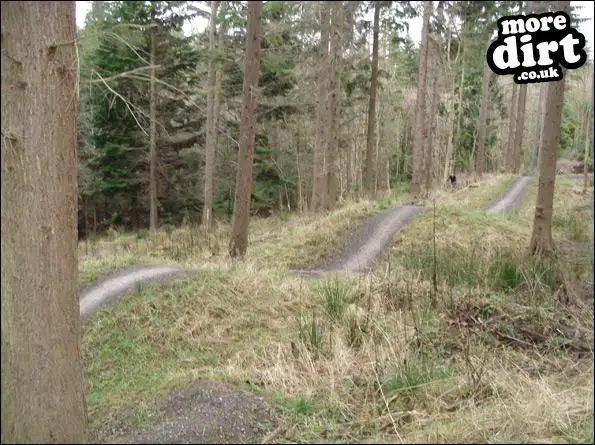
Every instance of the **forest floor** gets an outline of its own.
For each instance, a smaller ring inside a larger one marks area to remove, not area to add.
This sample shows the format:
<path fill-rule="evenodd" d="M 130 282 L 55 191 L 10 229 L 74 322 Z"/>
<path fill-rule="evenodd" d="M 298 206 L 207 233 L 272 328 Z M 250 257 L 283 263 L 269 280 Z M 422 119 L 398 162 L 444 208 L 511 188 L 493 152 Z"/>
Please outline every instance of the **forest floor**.
<path fill-rule="evenodd" d="M 229 228 L 222 224 L 210 235 L 192 227 L 159 234 L 116 234 L 93 242 L 88 250 L 102 253 L 80 262 L 82 286 L 123 267 L 140 264 L 165 265 L 169 268 L 152 269 L 168 280 L 179 270 L 194 269 L 168 284 L 135 285 L 148 277 L 121 271 L 82 291 L 83 341 L 92 441 L 134 443 L 324 442 L 505 442 L 509 441 L 584 442 L 593 441 L 593 246 L 592 196 L 586 199 L 577 183 L 563 178 L 557 182 L 554 235 L 559 252 L 556 260 L 537 260 L 525 256 L 534 208 L 535 184 L 528 184 L 528 199 L 514 203 L 521 208 L 506 215 L 485 213 L 494 199 L 510 187 L 514 177 L 489 177 L 476 187 L 438 194 L 434 203 L 394 234 L 392 205 L 408 202 L 407 194 L 385 197 L 374 202 L 347 203 L 328 215 L 281 216 L 253 222 L 249 255 L 244 263 L 229 263 L 225 255 Z M 365 235 L 341 252 L 344 237 L 359 230 L 367 220 L 368 236 L 377 239 L 377 229 L 383 226 L 389 247 L 376 263 L 371 260 L 379 246 L 365 250 L 368 260 L 352 263 L 358 272 L 364 263 L 368 272 L 356 278 L 336 275 L 314 281 L 287 271 L 321 264 L 346 266 L 349 252 L 362 246 Z M 106 310 L 96 305 L 100 294 L 115 298 L 117 280 L 126 280 L 122 302 Z"/>

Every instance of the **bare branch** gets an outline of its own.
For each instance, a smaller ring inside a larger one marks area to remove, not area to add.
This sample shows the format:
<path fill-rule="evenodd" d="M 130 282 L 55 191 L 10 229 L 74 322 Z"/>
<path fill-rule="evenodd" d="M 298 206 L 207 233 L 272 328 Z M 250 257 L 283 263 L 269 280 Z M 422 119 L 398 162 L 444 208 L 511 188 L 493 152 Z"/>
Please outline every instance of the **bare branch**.
<path fill-rule="evenodd" d="M 123 38 L 116 33 L 110 32 L 109 32 L 105 35 L 114 37 L 129 48 L 132 52 L 133 51 L 136 56 L 145 63 L 145 64 L 150 65 L 150 63 L 138 53 L 137 49 Z"/>
<path fill-rule="evenodd" d="M 105 77 L 100 79 L 90 79 L 86 82 L 93 83 L 98 83 L 110 81 L 120 78 L 127 77 L 134 77 L 129 75 L 136 73 L 153 69 L 154 68 L 156 69 L 161 67 L 161 65 L 157 65 L 153 66 L 145 66 L 137 68 L 124 72 L 109 77 Z M 91 70 L 91 74 L 97 74 L 96 70 Z"/>
<path fill-rule="evenodd" d="M 138 120 L 132 109 L 131 104 L 120 94 L 110 87 L 108 83 L 105 81 L 103 79 L 99 74 L 95 72 L 95 73 L 103 82 L 103 83 L 108 90 L 117 97 L 121 99 L 124 103 L 128 109 L 138 126 L 145 135 L 148 136 L 148 134 L 142 126 Z"/>

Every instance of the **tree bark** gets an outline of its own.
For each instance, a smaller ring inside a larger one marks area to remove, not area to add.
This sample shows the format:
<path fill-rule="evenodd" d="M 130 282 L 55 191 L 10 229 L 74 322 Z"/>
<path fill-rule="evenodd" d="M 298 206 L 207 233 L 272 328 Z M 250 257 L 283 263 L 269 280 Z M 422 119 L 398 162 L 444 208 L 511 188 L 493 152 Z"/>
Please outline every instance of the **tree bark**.
<path fill-rule="evenodd" d="M 158 220 L 158 207 L 157 184 L 157 171 L 156 122 L 156 45 L 155 30 L 151 28 L 150 35 L 150 62 L 151 66 L 150 75 L 150 133 L 149 137 L 150 151 L 150 170 L 149 174 L 150 190 L 150 232 L 157 232 Z"/>
<path fill-rule="evenodd" d="M 518 85 L 513 81 L 512 90 L 512 94 L 509 113 L 508 142 L 506 160 L 506 171 L 512 172 L 514 168 L 514 141 L 516 122 L 516 116 L 518 97 Z"/>
<path fill-rule="evenodd" d="M 520 171 L 523 158 L 523 140 L 526 104 L 527 84 L 521 84 L 519 88 L 518 106 L 516 116 L 516 121 L 513 150 L 513 172 L 517 175 Z"/>
<path fill-rule="evenodd" d="M 559 142 L 564 99 L 565 75 L 562 80 L 548 83 L 547 88 L 546 108 L 544 121 L 542 154 L 540 159 L 536 205 L 532 234 L 530 242 L 530 253 L 535 255 L 552 253 L 554 249 L 552 234 L 552 222 L 556 172 L 557 150 Z M 560 10 L 570 13 L 570 1 L 559 1 Z"/>
<path fill-rule="evenodd" d="M 424 179 L 424 183 L 426 192 L 430 192 L 432 190 L 433 182 L 433 168 L 434 154 L 433 141 L 434 127 L 435 107 L 438 75 L 435 72 L 432 77 L 432 87 L 428 103 L 425 140 L 425 158 Z"/>
<path fill-rule="evenodd" d="M 525 124 L 526 106 L 527 84 L 522 84 L 519 88 L 518 107 L 516 115 L 516 123 L 513 148 L 513 172 L 517 174 L 519 173 L 524 160 L 523 147 L 523 139 Z M 537 2 L 533 1 L 527 1 L 527 14 L 531 13 L 534 9 Z"/>
<path fill-rule="evenodd" d="M 217 73 L 214 66 L 213 60 L 217 37 L 216 26 L 216 20 L 219 2 L 216 0 L 211 0 L 211 6 L 209 44 L 208 77 L 207 111 L 206 136 L 206 157 L 204 179 L 204 196 L 202 222 L 206 229 L 210 231 L 212 224 L 213 190 L 215 167 L 215 158 L 216 146 L 215 137 L 216 133 L 215 120 L 215 99 L 216 93 Z"/>
<path fill-rule="evenodd" d="M 380 165 L 380 169 L 382 172 L 382 167 L 384 167 L 384 183 L 386 191 L 389 192 L 391 191 L 391 184 L 390 180 L 391 164 L 390 148 L 393 144 L 389 144 L 386 138 L 386 130 L 385 123 L 383 120 L 382 124 L 378 123 L 378 129 L 379 141 L 382 141 L 381 145 L 384 163 L 384 166 Z"/>
<path fill-rule="evenodd" d="M 382 154 L 380 146 L 380 142 L 381 136 L 379 123 L 380 119 L 375 119 L 375 131 L 374 154 L 375 164 L 374 168 L 375 172 L 374 177 L 374 187 L 372 197 L 374 197 L 378 192 L 381 180 L 382 180 Z M 378 106 L 380 113 L 380 109 L 381 101 Z"/>
<path fill-rule="evenodd" d="M 448 125 L 447 148 L 446 155 L 444 164 L 443 177 L 443 184 L 446 184 L 448 179 L 449 173 L 450 172 L 454 171 L 454 165 L 453 155 L 454 145 L 453 141 L 455 120 L 454 119 L 454 80 L 453 85 L 451 98 L 453 105 L 449 114 L 448 119 Z"/>
<path fill-rule="evenodd" d="M 376 98 L 378 67 L 379 25 L 380 13 L 380 1 L 374 1 L 374 20 L 373 37 L 372 62 L 369 99 L 368 112 L 366 151 L 365 184 L 367 196 L 371 197 L 374 195 L 375 187 L 374 149 L 376 106 Z"/>
<path fill-rule="evenodd" d="M 593 122 L 594 99 L 595 81 L 595 72 L 592 71 L 592 80 L 591 97 L 590 102 L 588 107 L 587 124 L 585 132 L 585 146 L 583 166 L 583 173 L 584 177 L 583 184 L 583 191 L 586 192 L 588 185 L 588 172 L 589 158 L 590 126 Z"/>
<path fill-rule="evenodd" d="M 400 175 L 400 167 L 401 163 L 404 158 L 404 152 L 402 149 L 402 137 L 404 130 L 403 125 L 404 127 L 404 120 L 399 112 L 397 119 L 395 127 L 397 129 L 396 142 L 396 154 L 395 173 L 395 177 L 398 179 Z"/>
<path fill-rule="evenodd" d="M 424 169 L 424 145 L 426 128 L 425 123 L 426 118 L 425 111 L 425 101 L 427 78 L 428 50 L 428 31 L 429 21 L 432 11 L 432 2 L 428 1 L 424 1 L 423 25 L 422 30 L 422 38 L 420 46 L 420 58 L 418 80 L 417 90 L 415 128 L 413 155 L 413 163 L 411 189 L 411 193 L 414 199 L 418 199 L 422 192 Z"/>
<path fill-rule="evenodd" d="M 320 13 L 321 21 L 321 44 L 319 54 L 320 69 L 318 75 L 317 114 L 317 121 L 316 144 L 314 154 L 313 177 L 313 183 L 311 205 L 313 211 L 319 210 L 324 207 L 327 196 L 326 155 L 328 143 L 328 108 L 329 102 L 327 97 L 328 93 L 329 83 L 328 50 L 330 38 L 330 14 L 328 2 L 321 3 L 321 9 Z"/>
<path fill-rule="evenodd" d="M 540 160 L 537 196 L 532 235 L 530 243 L 530 250 L 531 254 L 550 253 L 554 250 L 551 230 L 556 171 L 557 149 L 560 137 L 560 131 L 565 79 L 549 83 L 546 102 L 546 112 L 542 152 Z"/>
<path fill-rule="evenodd" d="M 359 200 L 363 196 L 364 192 L 364 187 L 363 168 L 361 167 L 365 153 L 362 149 L 358 143 L 356 137 L 355 144 L 355 180 L 356 199 Z"/>
<path fill-rule="evenodd" d="M 458 144 L 461 139 L 462 120 L 463 110 L 462 111 L 463 103 L 463 95 L 465 75 L 465 61 L 463 58 L 462 64 L 460 85 L 459 90 L 458 103 L 456 114 L 456 126 L 455 140 Z M 457 155 L 456 150 L 456 144 L 457 143 L 453 144 L 452 159 L 454 164 L 456 164 L 456 159 Z M 453 165 L 453 173 L 455 169 L 455 165 Z"/>
<path fill-rule="evenodd" d="M 589 154 L 589 140 L 590 124 L 592 123 L 592 119 L 588 119 L 586 124 L 585 133 L 584 149 L 583 170 L 583 176 L 584 174 L 583 183 L 583 191 L 586 191 L 588 187 L 588 176 Z"/>
<path fill-rule="evenodd" d="M 454 165 L 450 165 L 453 161 L 454 141 L 453 142 L 455 121 L 455 113 L 459 113 L 455 109 L 456 77 L 453 72 L 453 68 L 457 64 L 461 50 L 461 42 L 459 41 L 457 48 L 457 53 L 453 64 L 450 57 L 452 36 L 451 31 L 451 24 L 449 19 L 448 28 L 447 53 L 448 72 L 452 77 L 451 90 L 449 95 L 449 99 L 451 102 L 451 109 L 448 118 L 448 129 L 446 159 L 445 157 L 443 176 L 443 184 L 446 184 L 450 171 L 454 171 Z M 460 96 L 462 93 L 463 85 L 461 80 Z M 463 66 L 462 75 L 462 79 L 464 79 L 464 68 Z"/>
<path fill-rule="evenodd" d="M 248 13 L 247 38 L 243 88 L 243 107 L 240 126 L 240 142 L 238 168 L 237 172 L 232 232 L 230 243 L 230 257 L 244 257 L 247 250 L 251 198 L 253 161 L 255 138 L 256 110 L 257 91 L 260 71 L 260 20 L 262 5 L 262 1 L 256 0 L 248 2 Z"/>
<path fill-rule="evenodd" d="M 352 143 L 347 144 L 346 175 L 346 186 L 345 184 L 346 191 L 346 196 L 351 197 L 353 193 L 353 170 L 352 168 L 353 160 L 354 144 Z"/>
<path fill-rule="evenodd" d="M 84 443 L 87 427 L 86 392 L 80 355 L 80 314 L 77 290 L 77 178 L 76 139 L 76 49 L 75 2 L 2 2 L 1 26 L 2 32 L 1 118 L 2 122 L 1 163 L 1 393 L 1 443 Z"/>
<path fill-rule="evenodd" d="M 281 153 L 280 144 L 280 137 L 279 133 L 280 131 L 279 126 L 271 127 L 265 127 L 268 137 L 268 142 L 271 152 L 271 157 L 274 165 L 280 170 L 280 151 Z M 277 185 L 274 192 L 274 199 L 275 203 L 274 206 L 278 211 L 282 211 L 283 201 L 283 190 L 281 186 Z"/>
<path fill-rule="evenodd" d="M 479 118 L 478 141 L 478 145 L 475 166 L 475 173 L 480 179 L 485 169 L 485 145 L 487 121 L 489 96 L 489 82 L 491 75 L 491 70 L 485 62 L 484 67 L 482 87 L 482 92 Z"/>
<path fill-rule="evenodd" d="M 297 206 L 299 213 L 304 213 L 304 207 L 303 192 L 300 164 L 300 143 L 301 143 L 299 130 L 298 128 L 296 138 L 296 155 L 295 159 L 296 165 L 296 173 L 297 177 L 296 182 L 296 196 Z"/>
<path fill-rule="evenodd" d="M 217 150 L 219 146 L 219 126 L 221 110 L 221 104 L 223 77 L 223 71 L 220 64 L 216 66 L 216 74 L 215 91 L 213 111 L 213 137 L 215 149 L 213 159 L 213 176 L 215 178 L 217 158 Z M 224 49 L 226 30 L 225 21 L 222 21 L 217 32 L 217 49 L 220 53 L 224 51 Z M 221 12 L 225 12 L 228 7 L 228 3 L 224 0 L 219 2 L 218 10 Z M 216 189 L 216 183 L 214 179 L 212 187 L 214 196 Z M 213 221 L 212 213 L 212 207 L 211 210 L 211 225 Z"/>
<path fill-rule="evenodd" d="M 538 106 L 536 120 L 536 124 L 535 145 L 533 153 L 533 168 L 537 169 L 539 165 L 539 156 L 542 139 L 543 121 L 544 110 L 543 107 L 543 103 L 545 99 L 545 96 L 547 84 L 537 84 L 539 91 Z"/>
<path fill-rule="evenodd" d="M 343 10 L 343 6 L 342 2 L 334 1 L 330 6 L 332 14 L 330 56 L 331 76 L 329 114 L 329 135 L 326 167 L 327 165 L 327 196 L 325 207 L 328 210 L 333 209 L 337 200 L 338 188 L 337 176 L 338 172 L 337 163 L 340 134 L 341 92 L 342 56 L 342 28 L 344 27 Z"/>

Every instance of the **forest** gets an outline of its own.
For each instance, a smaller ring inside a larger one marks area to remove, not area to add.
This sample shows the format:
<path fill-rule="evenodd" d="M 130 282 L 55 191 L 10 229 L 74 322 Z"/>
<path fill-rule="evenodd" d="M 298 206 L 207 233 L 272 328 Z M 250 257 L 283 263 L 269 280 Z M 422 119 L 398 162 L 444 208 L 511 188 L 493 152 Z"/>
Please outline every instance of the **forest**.
<path fill-rule="evenodd" d="M 594 383 L 594 81 L 593 42 L 586 41 L 587 62 L 577 69 L 562 68 L 562 80 L 517 84 L 513 75 L 498 75 L 486 58 L 502 17 L 564 12 L 574 28 L 593 25 L 585 4 L 567 1 L 210 1 L 2 2 L 2 443 L 594 443 Z M 82 2 L 89 8 L 83 24 L 76 21 Z"/>
<path fill-rule="evenodd" d="M 446 186 L 449 173 L 480 176 L 487 172 L 535 171 L 544 112 L 545 86 L 520 87 L 508 77 L 494 75 L 485 63 L 485 53 L 499 17 L 524 11 L 522 2 L 440 2 L 424 16 L 425 53 L 407 37 L 408 19 L 422 13 L 421 6 L 411 2 L 328 2 L 322 5 L 308 2 L 265 2 L 261 17 L 261 57 L 256 115 L 251 214 L 259 217 L 278 212 L 331 209 L 346 199 L 413 186 L 423 192 Z M 201 2 L 94 2 L 78 41 L 81 69 L 78 112 L 79 234 L 83 237 L 109 229 L 134 230 L 229 220 L 233 212 L 239 140 L 247 6 L 232 1 L 198 6 Z M 559 147 L 560 154 L 582 162 L 588 129 L 589 92 L 592 87 L 592 65 L 572 73 L 565 101 Z M 204 32 L 187 36 L 180 30 L 184 22 L 195 16 L 209 16 L 209 8 L 215 12 Z M 327 39 L 327 50 L 320 50 L 320 35 Z M 422 128 L 416 127 L 421 112 L 426 116 Z M 420 60 L 427 72 L 418 78 Z"/>

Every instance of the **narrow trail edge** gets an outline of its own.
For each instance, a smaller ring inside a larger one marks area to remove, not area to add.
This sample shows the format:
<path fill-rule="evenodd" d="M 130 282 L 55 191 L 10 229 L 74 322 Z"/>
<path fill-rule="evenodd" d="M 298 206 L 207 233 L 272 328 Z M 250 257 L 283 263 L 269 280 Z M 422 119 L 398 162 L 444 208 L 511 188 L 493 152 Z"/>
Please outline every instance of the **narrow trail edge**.
<path fill-rule="evenodd" d="M 290 269 L 293 272 L 314 277 L 326 274 L 343 273 L 358 275 L 369 270 L 376 260 L 391 242 L 393 235 L 405 227 L 415 216 L 429 208 L 421 206 L 405 205 L 386 209 L 371 216 L 365 220 L 362 227 L 358 232 L 349 235 L 341 254 L 328 259 L 326 264 L 308 269 Z M 152 265 L 150 266 L 136 266 L 120 270 L 104 277 L 79 292 L 80 310 L 81 317 L 86 317 L 101 307 L 120 298 L 126 292 L 138 286 L 154 282 L 167 281 L 192 272 L 192 270 L 163 265 Z M 488 213 L 503 213 L 511 210 L 520 204 L 532 177 L 524 176 L 518 178 L 503 194 L 482 210 Z"/>

